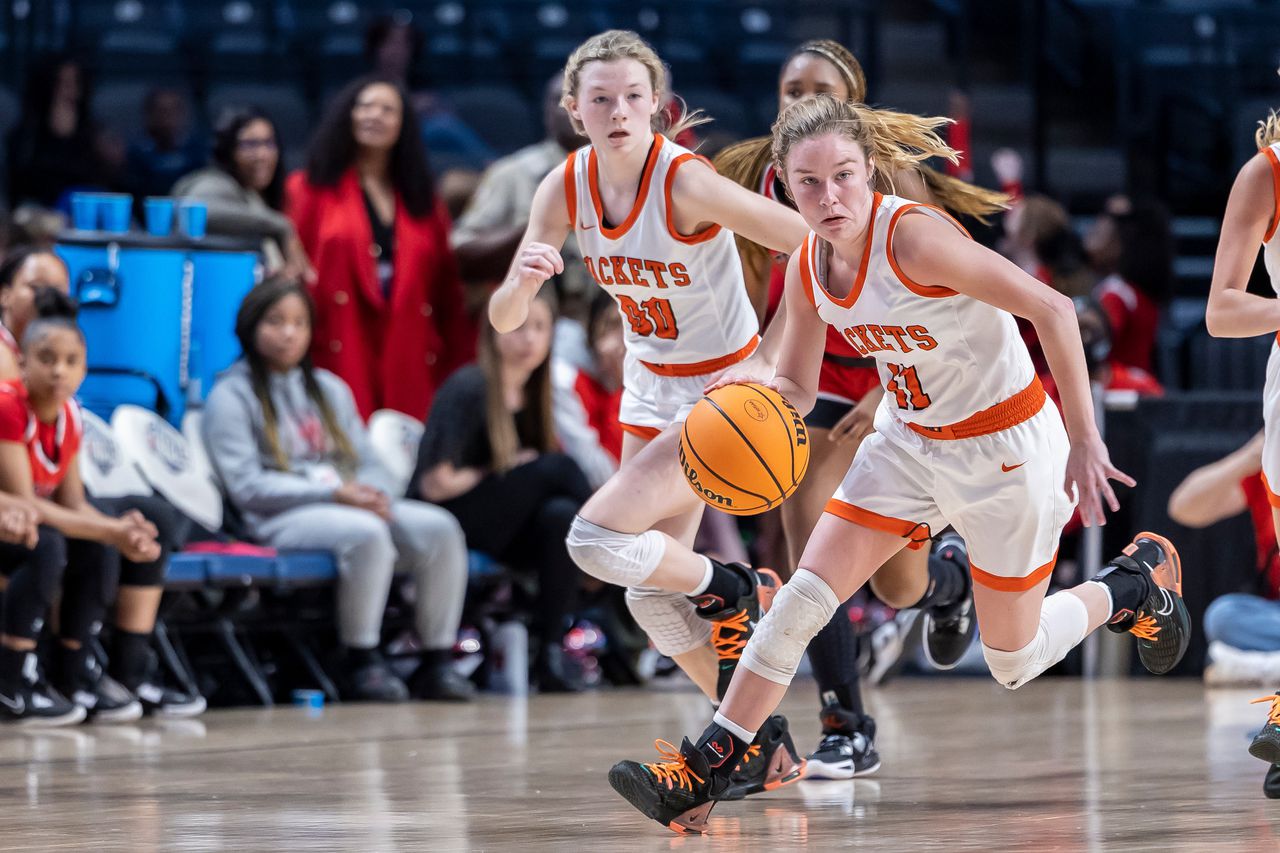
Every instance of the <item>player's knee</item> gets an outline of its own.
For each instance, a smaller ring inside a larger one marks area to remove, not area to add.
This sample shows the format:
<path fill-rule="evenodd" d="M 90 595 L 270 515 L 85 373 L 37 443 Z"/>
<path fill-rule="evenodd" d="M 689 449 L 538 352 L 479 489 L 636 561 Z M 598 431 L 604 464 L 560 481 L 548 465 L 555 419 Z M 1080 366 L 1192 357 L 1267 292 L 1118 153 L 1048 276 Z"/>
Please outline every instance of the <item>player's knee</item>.
<path fill-rule="evenodd" d="M 590 522 L 578 515 L 574 518 L 565 541 L 570 556 L 584 572 L 602 581 L 626 587 L 640 587 L 656 569 L 665 551 L 665 541 L 660 533 L 651 530 L 638 534 L 619 533 Z"/>
<path fill-rule="evenodd" d="M 1070 650 L 1082 640 L 1088 630 L 1088 611 L 1082 600 L 1069 592 L 1060 592 L 1045 599 L 1042 606 L 1037 632 L 1028 644 L 1015 651 L 994 650 L 984 642 L 982 646 L 984 657 L 994 678 L 1008 689 L 1016 689 L 1063 659 Z"/>
<path fill-rule="evenodd" d="M 658 652 L 672 658 L 706 646 L 711 638 L 711 624 L 697 615 L 694 605 L 687 597 L 681 593 L 646 587 L 634 587 L 627 590 L 625 599 L 629 612 L 651 641 Z"/>
<path fill-rule="evenodd" d="M 982 651 L 992 677 L 1003 686 L 1011 690 L 1016 689 L 1037 676 L 1045 667 L 1036 665 L 1039 656 L 1038 643 L 1042 646 L 1043 634 L 1038 632 L 1036 639 L 1022 648 L 1012 651 L 994 649 L 983 643 Z"/>
<path fill-rule="evenodd" d="M 806 569 L 799 569 L 777 595 L 769 612 L 761 622 L 742 656 L 742 665 L 758 675 L 777 684 L 788 685 L 793 678 L 808 644 L 828 623 L 841 602 L 825 581 L 818 575 Z"/>

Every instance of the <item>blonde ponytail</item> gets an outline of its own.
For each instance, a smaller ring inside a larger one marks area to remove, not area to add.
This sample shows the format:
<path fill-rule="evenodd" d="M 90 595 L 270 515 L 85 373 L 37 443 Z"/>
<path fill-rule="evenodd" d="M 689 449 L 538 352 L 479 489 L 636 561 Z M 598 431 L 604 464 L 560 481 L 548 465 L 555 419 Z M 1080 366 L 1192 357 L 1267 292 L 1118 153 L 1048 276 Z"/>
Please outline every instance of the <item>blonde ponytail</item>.
<path fill-rule="evenodd" d="M 954 163 L 958 162 L 959 152 L 949 146 L 937 133 L 938 129 L 954 121 L 943 117 L 924 117 L 868 107 L 823 93 L 801 100 L 787 107 L 773 124 L 773 156 L 778 168 L 785 175 L 787 157 L 795 144 L 805 139 L 832 133 L 843 136 L 859 144 L 878 173 L 893 187 L 892 175 L 908 170 L 916 171 L 925 160 L 940 157 Z"/>
<path fill-rule="evenodd" d="M 1280 141 L 1280 114 L 1273 110 L 1265 120 L 1259 122 L 1259 127 L 1255 134 L 1255 140 L 1257 147 L 1260 151 L 1275 143 Z"/>

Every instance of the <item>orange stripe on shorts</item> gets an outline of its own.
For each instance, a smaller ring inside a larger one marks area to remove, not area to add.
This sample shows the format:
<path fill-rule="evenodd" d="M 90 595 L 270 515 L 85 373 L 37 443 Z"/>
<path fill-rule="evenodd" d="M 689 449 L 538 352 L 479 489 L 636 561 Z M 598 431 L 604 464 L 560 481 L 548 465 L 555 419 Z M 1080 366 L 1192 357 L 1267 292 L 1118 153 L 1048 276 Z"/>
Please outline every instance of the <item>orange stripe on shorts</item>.
<path fill-rule="evenodd" d="M 912 550 L 919 550 L 930 540 L 931 534 L 928 524 L 918 523 L 879 514 L 852 504 L 832 498 L 825 506 L 825 512 L 865 527 L 899 536 L 910 540 L 907 547 Z"/>
<path fill-rule="evenodd" d="M 1007 577 L 992 574 L 981 569 L 971 562 L 970 569 L 974 582 L 994 590 L 1002 592 L 1021 592 L 1031 589 L 1050 575 L 1055 567 L 1057 556 L 1057 551 L 1052 558 L 1045 564 L 1034 570 L 1028 575 L 1024 577 Z"/>

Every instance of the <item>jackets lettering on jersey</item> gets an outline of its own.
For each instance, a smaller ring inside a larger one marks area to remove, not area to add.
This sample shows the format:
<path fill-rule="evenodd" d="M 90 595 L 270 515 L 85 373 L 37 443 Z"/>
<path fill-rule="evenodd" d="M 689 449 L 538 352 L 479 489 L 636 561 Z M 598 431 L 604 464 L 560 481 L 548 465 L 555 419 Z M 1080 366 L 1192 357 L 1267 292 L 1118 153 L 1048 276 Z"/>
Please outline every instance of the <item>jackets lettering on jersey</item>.
<path fill-rule="evenodd" d="M 842 329 L 841 334 L 861 356 L 870 356 L 878 352 L 891 352 L 912 353 L 915 347 L 926 352 L 939 346 L 937 341 L 924 326 L 912 325 L 906 327 L 891 325 L 860 324 Z"/>
<path fill-rule="evenodd" d="M 668 264 L 660 261 L 640 259 L 615 255 L 595 258 L 584 256 L 584 262 L 592 278 L 603 286 L 615 285 L 620 286 L 626 285 L 664 289 L 670 287 L 688 287 L 692 282 L 685 264 L 681 263 Z"/>

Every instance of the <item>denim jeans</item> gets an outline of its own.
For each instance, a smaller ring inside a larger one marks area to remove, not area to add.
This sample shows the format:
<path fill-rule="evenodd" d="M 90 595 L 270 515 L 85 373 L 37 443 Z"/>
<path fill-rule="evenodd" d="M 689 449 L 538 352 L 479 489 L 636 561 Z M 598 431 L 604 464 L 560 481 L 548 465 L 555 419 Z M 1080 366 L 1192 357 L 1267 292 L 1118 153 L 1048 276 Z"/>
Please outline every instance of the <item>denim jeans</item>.
<path fill-rule="evenodd" d="M 1204 618 L 1204 629 L 1207 639 L 1211 642 L 1217 641 L 1241 650 L 1254 651 L 1280 652 L 1280 601 L 1271 601 L 1255 595 L 1234 593 L 1224 595 L 1214 600 L 1207 609 Z"/>

